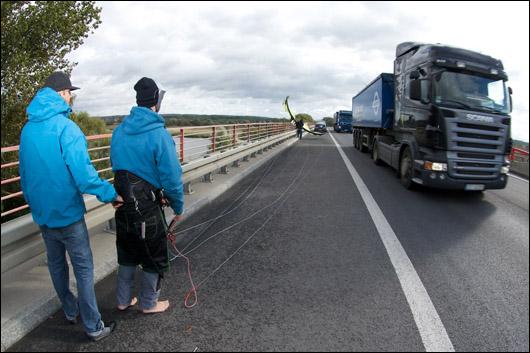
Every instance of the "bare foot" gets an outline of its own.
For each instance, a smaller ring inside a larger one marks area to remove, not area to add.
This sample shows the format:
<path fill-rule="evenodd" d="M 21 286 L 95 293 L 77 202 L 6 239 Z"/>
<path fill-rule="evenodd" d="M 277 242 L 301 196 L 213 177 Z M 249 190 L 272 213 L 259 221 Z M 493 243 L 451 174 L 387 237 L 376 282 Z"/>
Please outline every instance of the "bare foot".
<path fill-rule="evenodd" d="M 150 309 L 146 309 L 142 310 L 142 313 L 147 314 L 155 313 L 159 313 L 163 312 L 168 309 L 169 305 L 169 301 L 167 300 L 165 301 L 158 301 L 156 305 L 152 308 Z"/>
<path fill-rule="evenodd" d="M 117 308 L 118 310 L 123 311 L 127 309 L 132 306 L 136 305 L 137 302 L 137 298 L 135 297 L 133 297 L 129 305 L 118 305 Z"/>

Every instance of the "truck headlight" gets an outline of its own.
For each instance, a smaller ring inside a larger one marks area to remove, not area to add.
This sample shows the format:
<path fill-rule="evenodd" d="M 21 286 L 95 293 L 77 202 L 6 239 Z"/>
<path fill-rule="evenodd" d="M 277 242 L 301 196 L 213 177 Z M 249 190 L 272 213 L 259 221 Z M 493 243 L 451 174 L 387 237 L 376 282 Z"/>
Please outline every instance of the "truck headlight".
<path fill-rule="evenodd" d="M 447 171 L 447 164 L 445 163 L 439 163 L 435 162 L 425 161 L 424 164 L 424 168 L 425 170 L 440 171 Z"/>
<path fill-rule="evenodd" d="M 508 166 L 503 166 L 501 169 L 501 174 L 508 174 L 510 169 L 510 167 Z"/>

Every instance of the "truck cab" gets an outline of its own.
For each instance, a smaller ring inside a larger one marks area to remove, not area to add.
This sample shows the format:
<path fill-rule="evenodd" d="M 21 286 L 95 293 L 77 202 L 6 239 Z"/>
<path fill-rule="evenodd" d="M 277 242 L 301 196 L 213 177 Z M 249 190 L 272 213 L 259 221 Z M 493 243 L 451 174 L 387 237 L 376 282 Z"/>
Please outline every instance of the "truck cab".
<path fill-rule="evenodd" d="M 337 132 L 347 132 L 351 133 L 353 131 L 352 128 L 352 112 L 350 111 L 345 110 L 341 110 L 337 112 L 333 115 L 334 121 L 334 131 Z"/>
<path fill-rule="evenodd" d="M 480 190 L 505 188 L 509 164 L 507 157 L 511 148 L 510 128 L 511 90 L 506 86 L 507 77 L 501 61 L 486 55 L 463 49 L 440 45 L 405 42 L 397 46 L 394 64 L 392 102 L 385 102 L 394 109 L 387 109 L 388 116 L 384 126 L 376 129 L 354 123 L 354 135 L 358 134 L 357 143 L 361 150 L 370 150 L 376 163 L 383 161 L 396 169 L 403 185 L 409 189 L 418 184 L 433 187 L 449 189 Z"/>

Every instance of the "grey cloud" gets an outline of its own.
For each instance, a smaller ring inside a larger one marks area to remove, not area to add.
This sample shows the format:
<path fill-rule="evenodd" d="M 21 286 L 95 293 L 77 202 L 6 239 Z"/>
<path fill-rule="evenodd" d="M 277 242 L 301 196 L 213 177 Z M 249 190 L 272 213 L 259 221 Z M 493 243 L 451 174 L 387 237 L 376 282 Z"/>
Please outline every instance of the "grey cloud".
<path fill-rule="evenodd" d="M 303 3 L 245 4 L 191 3 L 149 3 L 123 4 L 117 3 L 103 3 L 103 23 L 94 35 L 90 36 L 72 58 L 79 63 L 72 75 L 84 89 L 79 98 L 79 106 L 108 115 L 127 112 L 134 100 L 133 84 L 142 76 L 152 77 L 164 88 L 168 90 L 166 109 L 182 109 L 199 113 L 245 113 L 250 111 L 262 116 L 264 111 L 281 112 L 281 101 L 287 95 L 291 95 L 296 111 L 322 115 L 324 111 L 348 108 L 351 103 L 351 97 L 381 72 L 391 72 L 395 47 L 400 41 L 421 40 L 422 34 L 432 28 L 432 16 L 428 17 L 413 4 L 379 3 Z M 527 72 L 526 67 L 516 73 Z"/>

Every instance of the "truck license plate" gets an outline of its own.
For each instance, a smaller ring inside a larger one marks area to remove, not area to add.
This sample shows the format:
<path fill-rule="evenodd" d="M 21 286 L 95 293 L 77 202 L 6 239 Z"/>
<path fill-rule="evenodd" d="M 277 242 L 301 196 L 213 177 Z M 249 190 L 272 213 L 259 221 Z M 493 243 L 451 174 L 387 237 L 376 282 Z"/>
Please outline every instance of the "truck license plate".
<path fill-rule="evenodd" d="M 466 184 L 465 189 L 465 190 L 476 191 L 481 191 L 485 189 L 485 185 L 481 184 Z"/>

